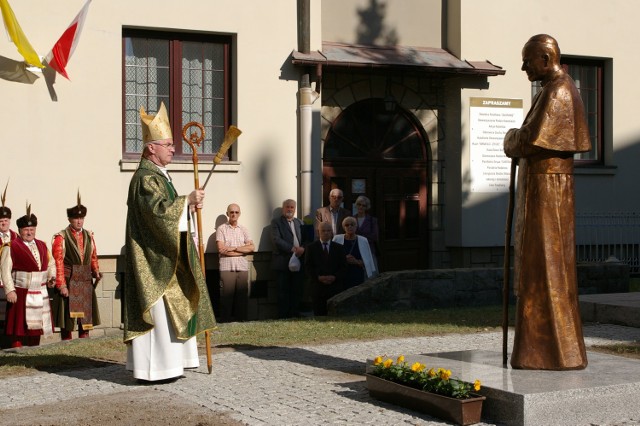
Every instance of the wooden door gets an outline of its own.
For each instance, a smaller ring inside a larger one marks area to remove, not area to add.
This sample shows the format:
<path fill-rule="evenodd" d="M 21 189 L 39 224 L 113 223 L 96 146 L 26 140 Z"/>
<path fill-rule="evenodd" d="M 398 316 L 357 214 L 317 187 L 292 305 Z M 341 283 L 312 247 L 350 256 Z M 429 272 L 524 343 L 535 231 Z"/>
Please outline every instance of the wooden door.
<path fill-rule="evenodd" d="M 381 244 L 381 255 L 379 261 L 382 270 L 388 271 L 395 270 L 423 269 L 428 267 L 428 252 L 426 170 L 418 168 L 397 169 L 393 168 L 382 168 L 377 170 L 376 200 L 378 207 Z"/>
<path fill-rule="evenodd" d="M 427 190 L 428 186 L 429 142 L 421 123 L 411 112 L 394 103 L 390 109 L 382 98 L 366 98 L 349 105 L 333 122 L 327 133 L 323 150 L 323 205 L 328 204 L 329 193 L 332 188 L 340 188 L 344 194 L 344 207 L 355 213 L 354 204 L 358 195 L 366 195 L 371 201 L 372 207 L 369 213 L 378 219 L 380 235 L 379 247 L 381 251 L 379 262 L 381 271 L 428 268 L 428 231 Z"/>
<path fill-rule="evenodd" d="M 367 167 L 324 166 L 324 204 L 328 205 L 328 196 L 331 189 L 338 188 L 344 192 L 343 207 L 356 214 L 355 201 L 359 195 L 366 195 L 371 201 L 372 207 L 369 213 L 378 219 L 380 239 L 379 243 L 380 255 L 378 260 L 380 271 L 387 271 L 413 269 L 423 269 L 428 267 L 428 252 L 426 171 L 424 165 L 414 165 L 403 167 L 377 164 Z"/>

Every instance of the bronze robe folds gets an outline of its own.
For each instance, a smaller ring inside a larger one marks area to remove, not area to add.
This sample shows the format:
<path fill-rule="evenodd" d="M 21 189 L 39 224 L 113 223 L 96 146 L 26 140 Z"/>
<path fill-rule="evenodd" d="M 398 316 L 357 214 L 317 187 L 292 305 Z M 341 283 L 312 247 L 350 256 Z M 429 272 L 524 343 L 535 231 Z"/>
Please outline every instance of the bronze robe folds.
<path fill-rule="evenodd" d="M 126 232 L 126 261 L 124 325 L 124 342 L 128 341 L 148 332 L 154 327 L 150 312 L 151 307 L 162 297 L 178 339 L 185 340 L 207 330 L 215 328 L 215 320 L 204 277 L 192 237 L 188 232 L 180 232 L 179 223 L 185 204 L 185 196 L 177 196 L 172 186 L 154 163 L 143 158 L 130 183 L 127 205 L 128 209 Z"/>
<path fill-rule="evenodd" d="M 575 246 L 573 153 L 589 151 L 591 145 L 581 97 L 570 77 L 560 69 L 536 97 L 521 128 L 508 130 L 504 142 L 505 153 L 510 157 L 519 159 L 518 181 L 516 207 L 514 285 L 517 298 L 515 336 L 511 362 L 512 368 L 561 370 L 586 368 L 587 361 L 578 302 Z"/>

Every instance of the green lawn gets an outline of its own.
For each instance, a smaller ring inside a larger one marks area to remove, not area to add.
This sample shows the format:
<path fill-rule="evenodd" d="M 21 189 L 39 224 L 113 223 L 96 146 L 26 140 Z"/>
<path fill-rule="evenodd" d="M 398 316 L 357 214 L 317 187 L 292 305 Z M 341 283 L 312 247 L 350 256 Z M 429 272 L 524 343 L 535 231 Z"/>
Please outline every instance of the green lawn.
<path fill-rule="evenodd" d="M 348 317 L 305 318 L 292 320 L 275 320 L 222 324 L 210 334 L 214 352 L 240 349 L 245 350 L 256 347 L 312 345 L 347 341 L 368 340 L 449 334 L 456 333 L 464 334 L 500 330 L 502 319 L 502 308 L 497 306 L 479 308 L 439 309 L 420 311 L 388 311 Z M 0 351 L 0 378 L 15 375 L 30 374 L 38 370 L 50 371 L 63 369 L 82 368 L 104 365 L 108 363 L 125 363 L 126 348 L 120 335 L 107 337 L 87 339 L 76 339 L 69 342 L 52 344 L 15 351 Z M 589 349 L 625 356 L 640 358 L 640 343 L 629 345 L 602 346 Z M 513 326 L 513 307 L 510 308 L 510 321 Z M 199 345 L 204 347 L 204 336 L 199 337 Z"/>

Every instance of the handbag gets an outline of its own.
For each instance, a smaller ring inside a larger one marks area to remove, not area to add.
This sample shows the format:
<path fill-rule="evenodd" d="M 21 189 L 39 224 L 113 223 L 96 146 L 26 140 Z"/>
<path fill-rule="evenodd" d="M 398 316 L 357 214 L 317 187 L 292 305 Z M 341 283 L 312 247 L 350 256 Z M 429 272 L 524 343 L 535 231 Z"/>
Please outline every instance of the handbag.
<path fill-rule="evenodd" d="M 301 263 L 299 258 L 297 257 L 295 253 L 293 253 L 289 261 L 288 266 L 289 270 L 293 272 L 297 272 L 300 271 L 301 267 Z"/>

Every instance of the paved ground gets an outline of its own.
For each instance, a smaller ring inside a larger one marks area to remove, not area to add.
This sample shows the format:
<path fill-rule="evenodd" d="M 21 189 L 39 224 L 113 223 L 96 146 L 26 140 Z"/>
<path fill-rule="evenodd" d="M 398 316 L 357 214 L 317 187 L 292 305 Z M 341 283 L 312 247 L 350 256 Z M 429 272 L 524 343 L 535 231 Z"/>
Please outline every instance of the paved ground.
<path fill-rule="evenodd" d="M 191 407 L 200 414 L 209 413 L 249 425 L 314 425 L 329 424 L 352 425 L 434 425 L 445 424 L 427 416 L 376 401 L 368 396 L 363 375 L 366 360 L 378 355 L 410 354 L 477 349 L 501 351 L 501 333 L 481 333 L 470 335 L 456 335 L 346 343 L 317 346 L 260 348 L 221 353 L 214 356 L 212 375 L 206 374 L 206 366 L 185 373 L 184 377 L 172 383 L 142 386 L 135 381 L 121 364 L 87 370 L 58 373 L 40 372 L 36 375 L 0 380 L 0 424 L 15 424 L 17 409 L 28 407 L 45 415 L 47 404 L 62 404 L 69 408 L 69 419 L 78 402 L 72 402 L 74 397 L 93 402 L 95 409 L 99 409 L 99 401 L 108 404 L 113 395 L 128 395 L 132 404 L 144 393 L 148 399 L 145 403 L 158 406 L 158 410 L 169 409 L 171 404 L 177 404 L 181 410 Z M 640 329 L 613 325 L 589 325 L 584 328 L 587 346 L 625 341 L 640 341 Z M 234 424 L 221 421 L 207 423 L 185 414 L 181 422 L 166 421 L 158 424 L 204 425 L 209 424 Z M 640 425 L 640 419 L 612 419 L 611 425 Z M 31 421 L 25 424 L 64 424 L 51 420 Z M 127 424 L 124 419 L 115 415 L 110 424 Z M 66 424 L 92 424 L 81 417 Z M 136 424 L 153 424 L 145 421 Z M 202 356 L 201 363 L 207 364 Z"/>

